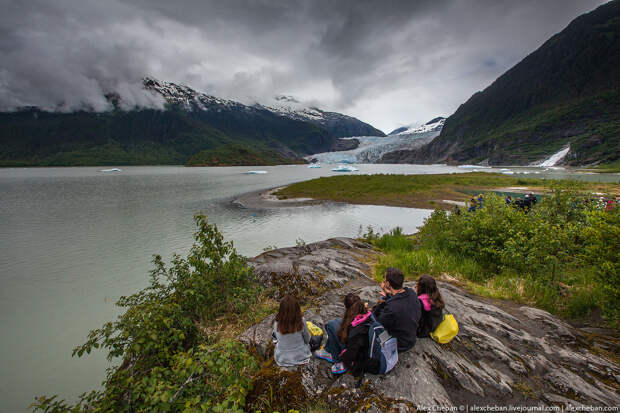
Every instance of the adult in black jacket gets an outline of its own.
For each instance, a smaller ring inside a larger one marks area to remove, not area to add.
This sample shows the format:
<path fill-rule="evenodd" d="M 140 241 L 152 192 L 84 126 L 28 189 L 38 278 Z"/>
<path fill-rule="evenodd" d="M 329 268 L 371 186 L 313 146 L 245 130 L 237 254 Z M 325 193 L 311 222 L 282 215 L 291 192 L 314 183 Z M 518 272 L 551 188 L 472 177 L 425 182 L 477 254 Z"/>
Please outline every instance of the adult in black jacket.
<path fill-rule="evenodd" d="M 416 291 L 421 304 L 421 317 L 417 331 L 417 337 L 429 337 L 430 333 L 434 331 L 443 320 L 443 310 L 445 306 L 436 284 L 435 279 L 427 275 L 423 275 L 419 279 L 416 285 Z"/>
<path fill-rule="evenodd" d="M 400 270 L 395 268 L 387 268 L 384 280 L 381 285 L 382 290 L 380 293 L 384 298 L 373 307 L 373 313 L 377 321 L 380 322 L 390 335 L 397 338 L 398 348 L 399 352 L 407 351 L 414 346 L 416 341 L 418 324 L 421 316 L 421 306 L 417 296 L 416 292 L 407 287 L 403 288 L 404 276 Z"/>

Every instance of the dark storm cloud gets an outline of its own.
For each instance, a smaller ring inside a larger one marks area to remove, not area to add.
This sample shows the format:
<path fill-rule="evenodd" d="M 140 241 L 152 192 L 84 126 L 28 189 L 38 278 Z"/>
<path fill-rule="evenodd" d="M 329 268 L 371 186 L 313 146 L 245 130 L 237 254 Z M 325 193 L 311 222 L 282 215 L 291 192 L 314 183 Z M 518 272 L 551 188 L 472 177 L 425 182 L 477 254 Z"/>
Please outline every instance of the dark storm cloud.
<path fill-rule="evenodd" d="M 119 92 L 126 104 L 159 107 L 163 103 L 141 90 L 141 78 L 147 74 L 166 80 L 181 82 L 208 93 L 249 102 L 268 100 L 276 94 L 291 94 L 302 100 L 354 115 L 381 128 L 390 129 L 402 123 L 427 120 L 437 115 L 449 115 L 474 92 L 483 88 L 579 15 L 601 4 L 600 0 L 497 1 L 493 0 L 377 1 L 294 1 L 263 0 L 246 1 L 86 0 L 0 0 L 3 12 L 0 18 L 0 109 L 5 110 L 24 105 L 36 105 L 55 110 L 71 110 L 85 106 L 104 111 L 109 107 L 103 95 L 111 91 Z"/>

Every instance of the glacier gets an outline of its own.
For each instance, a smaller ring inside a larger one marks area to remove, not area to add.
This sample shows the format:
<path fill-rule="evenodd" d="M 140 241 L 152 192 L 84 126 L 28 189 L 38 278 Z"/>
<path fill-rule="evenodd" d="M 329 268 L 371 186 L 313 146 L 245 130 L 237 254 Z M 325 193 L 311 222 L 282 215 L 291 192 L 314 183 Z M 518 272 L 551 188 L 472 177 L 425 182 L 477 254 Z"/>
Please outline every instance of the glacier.
<path fill-rule="evenodd" d="M 445 118 L 438 118 L 436 122 L 426 124 L 419 127 L 414 127 L 408 128 L 401 132 L 388 135 L 384 137 L 378 136 L 362 136 L 343 138 L 341 139 L 357 139 L 359 142 L 359 146 L 352 150 L 332 152 L 327 152 L 310 155 L 304 158 L 309 161 L 314 159 L 318 162 L 329 164 L 375 163 L 381 159 L 384 154 L 398 150 L 407 150 L 416 149 L 428 143 L 440 134 L 442 128 L 445 121 Z"/>

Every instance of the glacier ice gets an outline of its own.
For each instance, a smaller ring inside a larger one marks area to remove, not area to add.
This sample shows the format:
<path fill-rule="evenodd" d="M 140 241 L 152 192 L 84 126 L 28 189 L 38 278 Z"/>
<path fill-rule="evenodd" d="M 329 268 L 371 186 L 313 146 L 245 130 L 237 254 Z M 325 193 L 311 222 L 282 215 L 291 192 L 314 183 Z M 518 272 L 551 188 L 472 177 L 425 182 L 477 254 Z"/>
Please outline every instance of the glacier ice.
<path fill-rule="evenodd" d="M 309 160 L 315 159 L 319 162 L 329 164 L 364 163 L 375 163 L 380 160 L 383 155 L 389 152 L 406 149 L 416 149 L 429 142 L 434 138 L 439 135 L 440 131 L 435 130 L 430 132 L 421 132 L 406 134 L 401 134 L 389 135 L 384 137 L 374 136 L 365 136 L 346 138 L 342 139 L 357 139 L 360 143 L 356 149 L 344 151 L 319 153 L 304 157 Z"/>

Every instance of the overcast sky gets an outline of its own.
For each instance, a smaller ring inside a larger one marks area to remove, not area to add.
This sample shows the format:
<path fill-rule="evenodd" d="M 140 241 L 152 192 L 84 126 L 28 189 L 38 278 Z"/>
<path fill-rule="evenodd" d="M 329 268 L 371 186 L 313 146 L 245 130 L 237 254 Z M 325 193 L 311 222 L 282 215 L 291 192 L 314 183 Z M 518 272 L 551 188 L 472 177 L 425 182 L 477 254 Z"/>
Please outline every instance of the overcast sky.
<path fill-rule="evenodd" d="M 592 10 L 605 1 L 597 0 L 448 0 L 368 1 L 258 0 L 252 1 L 206 0 L 0 0 L 0 110 L 30 105 L 71 110 L 86 104 L 100 111 L 108 107 L 102 94 L 115 90 L 130 104 L 146 106 L 157 105 L 141 89 L 141 78 L 147 74 L 163 80 L 183 83 L 200 91 L 245 102 L 268 102 L 275 94 L 286 94 L 322 107 L 355 116 L 387 132 L 401 125 L 424 122 L 436 116 L 451 114 L 475 92 L 482 89 L 582 13 Z"/>

